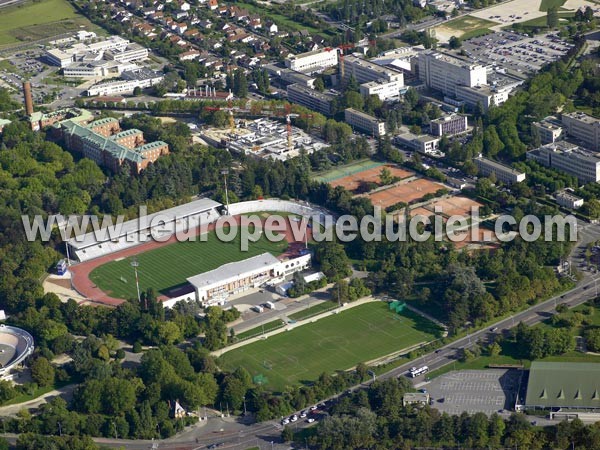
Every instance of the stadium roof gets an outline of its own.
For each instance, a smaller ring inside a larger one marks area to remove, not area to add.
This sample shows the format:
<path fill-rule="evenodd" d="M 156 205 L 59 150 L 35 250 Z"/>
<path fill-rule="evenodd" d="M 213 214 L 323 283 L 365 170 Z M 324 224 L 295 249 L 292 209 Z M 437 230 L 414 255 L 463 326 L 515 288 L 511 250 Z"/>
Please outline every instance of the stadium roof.
<path fill-rule="evenodd" d="M 531 366 L 525 404 L 527 408 L 549 408 L 556 407 L 580 409 L 600 408 L 600 364 L 594 363 L 533 362 Z"/>
<path fill-rule="evenodd" d="M 122 223 L 120 229 L 115 233 L 115 238 L 137 233 L 149 228 L 154 218 L 157 223 L 155 225 L 162 227 L 162 222 L 159 222 L 159 218 L 165 219 L 165 223 L 169 220 L 172 222 L 176 220 L 189 217 L 221 206 L 221 203 L 205 198 L 193 201 L 148 215 L 143 220 L 139 219 L 133 219 Z M 95 231 L 77 237 L 69 239 L 68 244 L 75 249 L 82 249 L 103 242 L 109 241 L 111 237 L 106 228 Z M 103 223 L 100 219 L 98 223 Z"/>
<path fill-rule="evenodd" d="M 240 261 L 225 264 L 216 269 L 188 278 L 187 281 L 198 289 L 207 289 L 216 284 L 222 285 L 232 280 L 238 279 L 243 274 L 248 274 L 265 270 L 269 270 L 279 263 L 279 260 L 269 253 L 264 253 L 259 255 Z"/>

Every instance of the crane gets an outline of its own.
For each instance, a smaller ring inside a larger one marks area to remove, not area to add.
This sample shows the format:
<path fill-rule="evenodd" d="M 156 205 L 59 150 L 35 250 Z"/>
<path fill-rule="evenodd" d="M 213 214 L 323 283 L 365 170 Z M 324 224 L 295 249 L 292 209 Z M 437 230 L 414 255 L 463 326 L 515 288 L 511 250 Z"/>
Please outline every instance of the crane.
<path fill-rule="evenodd" d="M 343 80 L 345 76 L 344 52 L 344 51 L 355 47 L 355 44 L 349 43 L 351 44 L 342 44 L 337 47 L 337 48 L 341 50 L 339 55 L 340 61 L 340 71 L 341 79 Z"/>
<path fill-rule="evenodd" d="M 292 131 L 291 120 L 291 115 L 287 114 L 286 118 L 287 138 L 288 151 L 291 151 L 293 147 Z"/>

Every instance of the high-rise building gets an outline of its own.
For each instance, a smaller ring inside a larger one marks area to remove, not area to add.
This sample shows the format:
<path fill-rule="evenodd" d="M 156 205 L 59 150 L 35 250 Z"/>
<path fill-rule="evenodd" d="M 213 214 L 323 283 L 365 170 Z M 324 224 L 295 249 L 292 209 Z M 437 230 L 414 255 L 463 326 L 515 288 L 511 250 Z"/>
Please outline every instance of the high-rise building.
<path fill-rule="evenodd" d="M 440 91 L 446 95 L 456 96 L 456 88 L 459 86 L 473 87 L 487 84 L 487 72 L 485 67 L 477 64 L 472 64 L 456 57 L 435 51 L 429 50 L 420 53 L 418 57 L 418 64 L 419 78 L 430 88 Z"/>

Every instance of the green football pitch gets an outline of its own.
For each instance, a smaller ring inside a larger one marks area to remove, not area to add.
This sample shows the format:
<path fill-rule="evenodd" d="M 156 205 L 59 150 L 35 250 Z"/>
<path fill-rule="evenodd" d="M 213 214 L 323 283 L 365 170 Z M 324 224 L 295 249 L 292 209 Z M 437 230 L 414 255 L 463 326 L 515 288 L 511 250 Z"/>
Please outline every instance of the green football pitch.
<path fill-rule="evenodd" d="M 264 378 L 266 388 L 275 391 L 282 391 L 288 386 L 314 381 L 322 372 L 333 373 L 337 370 L 346 370 L 361 362 L 366 362 L 398 351 L 419 343 L 433 340 L 437 331 L 436 326 L 411 312 L 406 310 L 400 314 L 390 311 L 387 304 L 382 302 L 371 302 L 342 312 L 273 336 L 266 339 L 227 352 L 221 356 L 220 365 L 224 370 L 233 370 L 239 367 L 245 367 L 253 377 Z"/>
<path fill-rule="evenodd" d="M 224 264 L 242 260 L 267 252 L 277 256 L 285 251 L 288 245 L 286 241 L 276 242 L 270 242 L 264 236 L 254 243 L 249 243 L 247 251 L 242 251 L 240 243 L 240 232 L 232 242 L 223 242 L 219 240 L 214 231 L 208 233 L 206 241 L 177 242 L 141 253 L 135 256 L 139 264 L 138 269 L 138 277 L 141 291 L 152 287 L 158 292 L 165 294 L 184 285 L 189 277 L 215 269 Z M 136 298 L 136 290 L 134 270 L 131 265 L 132 257 L 109 262 L 94 269 L 90 274 L 90 279 L 105 293 L 116 298 Z"/>

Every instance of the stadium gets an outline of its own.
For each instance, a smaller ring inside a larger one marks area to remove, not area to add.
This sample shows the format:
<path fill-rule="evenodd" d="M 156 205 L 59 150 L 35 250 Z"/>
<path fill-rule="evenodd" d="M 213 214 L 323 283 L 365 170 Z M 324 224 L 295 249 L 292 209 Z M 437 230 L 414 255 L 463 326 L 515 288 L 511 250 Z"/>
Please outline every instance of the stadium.
<path fill-rule="evenodd" d="M 26 331 L 16 327 L 5 325 L 0 325 L 0 379 L 8 378 L 12 368 L 16 367 L 24 361 L 27 357 L 33 353 L 34 349 L 34 341 L 32 336 Z"/>
<path fill-rule="evenodd" d="M 229 297 L 268 282 L 277 282 L 294 273 L 309 268 L 311 257 L 304 243 L 310 237 L 310 228 L 306 229 L 302 241 L 297 241 L 290 229 L 290 220 L 298 220 L 296 216 L 316 218 L 319 222 L 323 221 L 324 212 L 306 203 L 272 199 L 234 203 L 228 207 L 209 199 L 200 199 L 182 205 L 122 223 L 118 229 L 94 231 L 68 240 L 68 250 L 78 262 L 70 267 L 72 288 L 93 303 L 117 306 L 127 299 L 136 297 L 138 288 L 143 291 L 150 287 L 156 290 L 164 307 L 171 307 L 179 301 L 195 299 L 205 305 L 224 304 Z M 244 215 L 255 214 L 261 219 L 261 227 L 268 227 L 264 220 L 275 211 L 288 219 L 282 242 L 269 242 L 261 229 L 259 241 L 250 243 L 247 251 L 241 251 L 239 236 L 230 242 L 222 242 L 215 237 L 216 227 L 222 224 L 217 220 L 225 215 L 230 216 L 234 227 L 251 227 Z M 186 230 L 190 223 L 189 233 L 207 238 L 180 242 L 177 237 L 181 230 Z"/>

